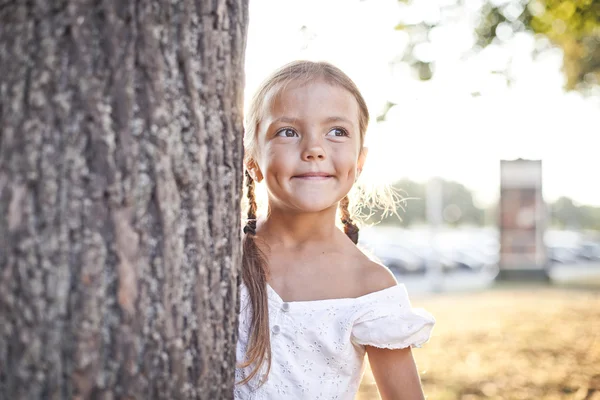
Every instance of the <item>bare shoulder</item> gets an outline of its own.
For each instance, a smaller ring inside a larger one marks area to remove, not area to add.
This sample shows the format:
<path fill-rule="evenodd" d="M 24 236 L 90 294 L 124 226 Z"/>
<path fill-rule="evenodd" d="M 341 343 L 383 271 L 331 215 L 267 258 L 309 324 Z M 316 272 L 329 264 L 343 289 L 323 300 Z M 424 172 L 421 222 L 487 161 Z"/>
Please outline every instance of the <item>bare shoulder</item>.
<path fill-rule="evenodd" d="M 340 255 L 340 260 L 345 260 L 338 264 L 346 272 L 342 272 L 346 278 L 343 286 L 348 289 L 351 293 L 348 297 L 354 297 L 361 296 L 380 291 L 397 285 L 398 283 L 394 275 L 388 268 L 372 259 L 367 252 L 348 241 L 344 238 L 343 245 L 350 243 L 351 245 L 342 249 Z"/>
<path fill-rule="evenodd" d="M 363 279 L 363 291 L 366 293 L 370 293 L 375 292 L 389 288 L 398 284 L 397 280 L 391 271 L 386 267 L 369 259 L 367 259 L 362 263 L 361 272 Z"/>

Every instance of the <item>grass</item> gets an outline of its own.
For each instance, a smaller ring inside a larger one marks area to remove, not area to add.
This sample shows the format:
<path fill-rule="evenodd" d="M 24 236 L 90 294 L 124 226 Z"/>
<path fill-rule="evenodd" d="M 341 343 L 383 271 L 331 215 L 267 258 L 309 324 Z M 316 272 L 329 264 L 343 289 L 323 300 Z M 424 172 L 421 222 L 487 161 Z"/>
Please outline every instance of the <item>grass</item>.
<path fill-rule="evenodd" d="M 412 349 L 427 398 L 432 400 L 523 399 L 561 399 L 600 400 L 600 290 L 596 287 L 575 289 L 566 287 L 522 286 L 518 287 L 504 287 L 485 292 L 464 294 L 448 294 L 412 299 L 413 306 L 426 308 L 436 317 L 437 323 L 430 341 L 422 349 Z M 379 398 L 372 374 L 368 368 L 356 400 L 374 400 Z"/>

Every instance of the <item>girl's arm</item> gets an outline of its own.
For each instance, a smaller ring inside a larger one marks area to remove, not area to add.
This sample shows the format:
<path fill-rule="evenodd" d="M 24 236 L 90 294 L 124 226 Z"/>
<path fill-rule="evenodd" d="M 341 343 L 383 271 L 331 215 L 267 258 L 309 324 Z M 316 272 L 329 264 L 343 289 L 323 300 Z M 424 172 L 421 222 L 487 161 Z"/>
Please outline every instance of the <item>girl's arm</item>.
<path fill-rule="evenodd" d="M 416 365 L 414 361 L 410 347 L 402 349 L 384 349 L 371 346 L 366 346 L 369 362 L 382 400 L 424 400 L 424 396 Z"/>

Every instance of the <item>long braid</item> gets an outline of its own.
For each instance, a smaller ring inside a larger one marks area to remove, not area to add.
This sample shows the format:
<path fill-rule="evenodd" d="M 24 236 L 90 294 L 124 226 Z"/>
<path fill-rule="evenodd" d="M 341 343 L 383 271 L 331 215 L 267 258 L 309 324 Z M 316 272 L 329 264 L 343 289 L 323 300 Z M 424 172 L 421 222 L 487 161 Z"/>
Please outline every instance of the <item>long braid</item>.
<path fill-rule="evenodd" d="M 358 244 L 358 239 L 359 229 L 357 225 L 352 221 L 349 210 L 349 199 L 346 195 L 340 202 L 341 220 L 344 226 L 344 231 L 348 237 L 352 240 L 353 243 Z"/>
<path fill-rule="evenodd" d="M 249 375 L 238 384 L 244 384 L 250 381 L 260 370 L 263 364 L 267 363 L 266 377 L 269 373 L 271 365 L 271 351 L 269 331 L 267 284 L 267 265 L 265 256 L 255 242 L 256 228 L 256 213 L 257 207 L 254 190 L 255 184 L 247 170 L 245 174 L 246 182 L 246 191 L 248 202 L 247 222 L 244 228 L 242 269 L 242 279 L 248 291 L 252 306 L 252 314 L 249 343 L 246 352 L 246 359 L 239 367 L 244 368 L 254 365 Z"/>

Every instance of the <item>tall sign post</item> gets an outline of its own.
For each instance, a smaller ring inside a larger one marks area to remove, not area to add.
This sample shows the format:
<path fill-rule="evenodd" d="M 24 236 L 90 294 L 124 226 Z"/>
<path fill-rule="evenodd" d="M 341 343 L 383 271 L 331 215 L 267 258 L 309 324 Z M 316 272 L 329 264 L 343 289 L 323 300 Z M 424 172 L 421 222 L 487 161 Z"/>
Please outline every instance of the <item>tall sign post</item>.
<path fill-rule="evenodd" d="M 548 280 L 547 260 L 544 242 L 544 233 L 547 222 L 547 213 L 542 194 L 542 160 L 530 160 L 519 159 L 515 160 L 501 160 L 501 176 L 499 210 L 500 256 L 500 269 L 497 280 Z"/>
<path fill-rule="evenodd" d="M 426 215 L 429 226 L 429 238 L 432 251 L 432 256 L 427 259 L 427 273 L 432 292 L 441 292 L 443 289 L 443 273 L 439 257 L 439 231 L 443 223 L 443 193 L 442 182 L 439 177 L 433 177 L 428 182 L 426 186 Z"/>

